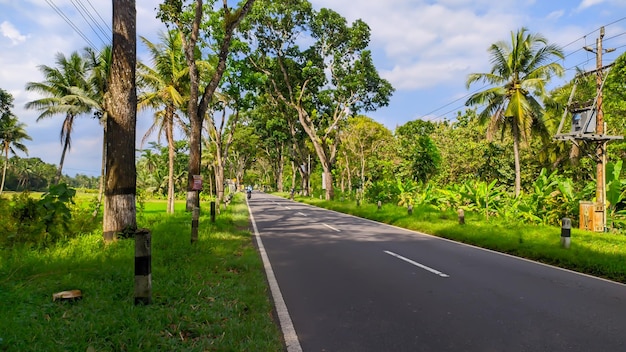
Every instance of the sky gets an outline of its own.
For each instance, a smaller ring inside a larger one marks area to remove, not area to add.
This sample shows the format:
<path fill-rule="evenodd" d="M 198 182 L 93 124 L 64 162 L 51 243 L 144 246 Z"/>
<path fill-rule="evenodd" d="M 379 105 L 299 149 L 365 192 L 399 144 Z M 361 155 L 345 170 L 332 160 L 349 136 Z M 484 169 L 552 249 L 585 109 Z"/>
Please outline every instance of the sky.
<path fill-rule="evenodd" d="M 566 56 L 560 63 L 567 71 L 566 77 L 553 79 L 551 86 L 555 87 L 564 84 L 575 75 L 576 69 L 591 70 L 595 68 L 595 54 L 582 49 L 585 45 L 594 48 L 601 26 L 605 27 L 604 47 L 617 50 L 603 55 L 604 64 L 608 64 L 626 51 L 626 0 L 331 0 L 310 0 L 315 8 L 328 7 L 341 14 L 350 22 L 360 18 L 371 27 L 370 47 L 377 68 L 381 76 L 391 82 L 396 90 L 388 106 L 366 114 L 392 130 L 408 121 L 419 119 L 432 121 L 453 120 L 457 111 L 465 109 L 464 103 L 471 92 L 485 87 L 478 83 L 467 89 L 465 85 L 468 74 L 490 71 L 488 47 L 498 41 L 510 41 L 511 32 L 523 27 L 534 33 L 540 33 L 552 43 L 562 46 Z M 63 116 L 47 118 L 37 121 L 38 111 L 23 108 L 27 102 L 41 98 L 37 93 L 24 91 L 26 83 L 43 81 L 39 65 L 54 66 L 57 52 L 67 56 L 88 46 L 99 49 L 110 39 L 111 15 L 111 2 L 103 0 L 0 0 L 0 87 L 12 94 L 15 99 L 13 112 L 27 127 L 27 132 L 33 140 L 26 143 L 30 157 L 38 157 L 49 163 L 58 164 L 62 148 L 59 138 Z M 64 174 L 98 176 L 100 171 L 102 130 L 97 121 L 88 116 L 76 118 L 71 149 L 66 156 Z M 158 43 L 158 33 L 166 28 L 155 16 L 160 0 L 137 0 L 137 34 Z M 140 113 L 137 122 L 137 146 L 153 120 L 149 113 Z M 139 61 L 149 62 L 142 44 L 138 44 Z"/>

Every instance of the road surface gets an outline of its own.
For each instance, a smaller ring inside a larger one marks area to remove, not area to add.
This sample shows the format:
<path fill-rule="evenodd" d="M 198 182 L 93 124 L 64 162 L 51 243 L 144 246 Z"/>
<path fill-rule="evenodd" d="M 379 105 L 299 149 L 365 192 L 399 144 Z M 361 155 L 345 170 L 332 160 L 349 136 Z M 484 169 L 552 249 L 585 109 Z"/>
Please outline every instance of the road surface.
<path fill-rule="evenodd" d="M 394 227 L 314 207 L 255 191 L 249 204 L 262 254 L 268 262 L 266 268 L 289 351 L 498 351 L 626 351 L 626 286 L 616 283 Z"/>

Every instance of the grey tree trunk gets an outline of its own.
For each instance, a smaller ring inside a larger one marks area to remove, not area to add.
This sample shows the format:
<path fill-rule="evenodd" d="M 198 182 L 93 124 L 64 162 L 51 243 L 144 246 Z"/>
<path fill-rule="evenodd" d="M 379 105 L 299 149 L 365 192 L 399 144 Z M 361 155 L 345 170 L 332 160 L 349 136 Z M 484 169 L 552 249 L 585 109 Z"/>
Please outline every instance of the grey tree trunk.
<path fill-rule="evenodd" d="M 515 173 L 515 196 L 518 197 L 521 191 L 521 174 L 520 157 L 520 153 L 519 149 L 520 141 L 519 130 L 514 125 L 513 132 L 514 141 L 513 145 L 514 149 Z"/>
<path fill-rule="evenodd" d="M 107 120 L 105 191 L 105 205 L 103 227 L 103 235 L 105 243 L 114 241 L 119 233 L 134 232 L 137 226 L 136 219 L 136 207 L 135 203 L 136 189 L 135 145 L 136 135 L 136 111 L 137 99 L 135 82 L 136 74 L 136 11 L 135 0 L 113 0 L 113 38 L 109 101 L 106 105 L 110 109 Z"/>
<path fill-rule="evenodd" d="M 174 202 L 175 198 L 174 179 L 174 162 L 175 156 L 173 132 L 173 113 L 174 115 L 173 107 L 168 107 L 167 115 L 166 128 L 166 137 L 168 141 L 168 190 L 167 209 L 167 213 L 172 214 L 174 213 Z"/>

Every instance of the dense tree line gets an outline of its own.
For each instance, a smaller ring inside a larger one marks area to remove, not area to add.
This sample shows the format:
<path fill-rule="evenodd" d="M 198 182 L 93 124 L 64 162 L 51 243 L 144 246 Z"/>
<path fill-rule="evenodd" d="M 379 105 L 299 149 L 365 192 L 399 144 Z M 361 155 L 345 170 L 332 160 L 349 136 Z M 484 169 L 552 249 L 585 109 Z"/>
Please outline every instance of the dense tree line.
<path fill-rule="evenodd" d="M 199 193 L 193 189 L 194 176 L 203 175 L 204 191 L 221 203 L 230 184 L 235 188 L 248 184 L 279 191 L 288 190 L 314 196 L 351 198 L 409 204 L 428 202 L 458 207 L 482 190 L 485 198 L 500 191 L 499 200 L 506 195 L 522 209 L 533 208 L 520 199 L 556 183 L 579 191 L 554 190 L 567 199 L 568 208 L 551 216 L 573 213 L 575 201 L 591 198 L 587 185 L 594 180 L 594 161 L 586 157 L 593 146 L 553 140 L 574 82 L 570 82 L 549 92 L 545 88 L 551 78 L 564 72 L 558 61 L 563 55 L 561 49 L 525 28 L 511 33 L 510 41 L 495 42 L 489 49 L 492 71 L 467 76 L 468 86 L 477 82 L 488 83 L 489 88 L 469 96 L 468 109 L 446 122 L 410 121 L 392 131 L 365 115 L 387 104 L 395 88 L 378 74 L 369 50 L 370 28 L 361 19 L 350 23 L 340 14 L 325 8 L 317 10 L 306 0 L 273 1 L 247 0 L 232 8 L 227 1 L 165 1 L 155 14 L 169 27 L 156 44 L 140 38 L 150 55 L 150 61 L 136 64 L 137 76 L 129 75 L 123 83 L 113 72 L 115 57 L 122 60 L 133 48 L 124 53 L 112 48 L 71 53 L 69 58 L 60 53 L 55 67 L 41 66 L 44 81 L 28 83 L 27 88 L 44 95 L 27 106 L 41 111 L 40 119 L 56 116 L 64 118 L 60 136 L 64 152 L 56 173 L 59 182 L 66 150 L 70 150 L 73 119 L 86 116 L 98 118 L 103 123 L 103 179 L 111 197 L 125 193 L 123 208 L 130 208 L 135 190 L 168 199 L 168 211 L 172 212 L 175 197 L 186 198 L 188 211 L 199 203 Z M 615 63 L 605 84 L 604 111 L 611 135 L 624 135 L 626 62 L 623 54 Z M 120 140 L 135 142 L 135 109 L 150 111 L 155 121 L 143 139 L 156 135 L 158 140 L 142 150 L 125 175 L 107 176 L 104 171 L 121 169 L 109 148 L 123 148 L 129 163 L 129 146 L 117 145 Z M 609 144 L 610 171 L 621 181 L 619 162 L 626 156 L 624 142 Z M 576 100 L 589 100 L 595 92 L 591 77 L 579 75 Z M 616 181 L 610 206 L 616 214 L 622 209 L 623 185 Z M 137 96 L 112 100 L 113 78 L 126 89 L 114 94 L 126 94 L 136 88 Z M 29 181 L 17 171 L 9 177 L 11 185 Z M 115 100 L 131 104 L 118 111 L 112 105 Z M 135 6 L 133 1 L 118 1 L 126 6 Z M 4 166 L 11 166 L 7 152 Z M 119 223 L 135 224 L 127 219 Z"/>

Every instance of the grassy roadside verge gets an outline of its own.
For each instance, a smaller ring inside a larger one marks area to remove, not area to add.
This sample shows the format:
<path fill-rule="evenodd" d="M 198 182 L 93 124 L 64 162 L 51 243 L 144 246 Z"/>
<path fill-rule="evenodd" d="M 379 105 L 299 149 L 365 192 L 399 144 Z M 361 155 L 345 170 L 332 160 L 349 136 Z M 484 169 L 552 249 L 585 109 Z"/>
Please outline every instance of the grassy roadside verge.
<path fill-rule="evenodd" d="M 274 322 L 262 264 L 252 241 L 248 223 L 248 213 L 242 194 L 211 224 L 208 212 L 200 217 L 199 242 L 190 246 L 191 215 L 182 211 L 184 205 L 177 205 L 177 214 L 165 214 L 165 202 L 147 202 L 139 217 L 139 226 L 152 230 L 152 258 L 153 304 L 148 306 L 133 306 L 134 240 L 121 240 L 109 246 L 103 246 L 100 233 L 87 235 L 43 251 L 22 250 L 0 251 L 0 351 L 281 351 L 282 347 L 280 331 Z M 84 299 L 74 302 L 52 302 L 52 293 L 80 288 Z"/>
<path fill-rule="evenodd" d="M 531 225 L 518 223 L 505 223 L 496 218 L 485 219 L 482 215 L 466 212 L 465 217 L 466 225 L 459 225 L 457 214 L 453 212 L 442 212 L 428 208 L 416 208 L 409 217 L 406 208 L 385 204 L 380 211 L 374 204 L 364 204 L 359 207 L 353 202 L 327 201 L 306 197 L 296 197 L 297 201 L 421 232 L 537 261 L 620 282 L 626 283 L 626 236 L 607 233 L 596 233 L 572 229 L 570 249 L 560 248 L 561 229 L 556 227 Z M 278 194 L 288 198 L 288 193 Z"/>

